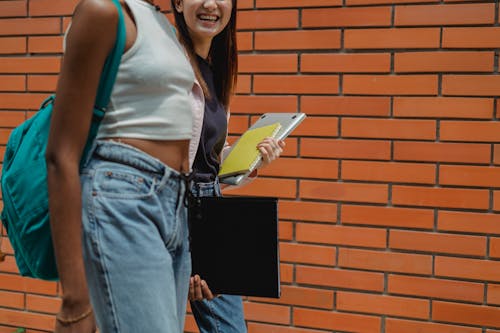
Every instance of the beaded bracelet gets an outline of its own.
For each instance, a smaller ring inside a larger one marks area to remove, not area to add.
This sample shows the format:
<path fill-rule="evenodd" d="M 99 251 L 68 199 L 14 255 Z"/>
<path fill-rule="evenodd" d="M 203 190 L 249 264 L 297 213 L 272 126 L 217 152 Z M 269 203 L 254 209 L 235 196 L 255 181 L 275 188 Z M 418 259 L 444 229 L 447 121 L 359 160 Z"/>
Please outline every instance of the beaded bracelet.
<path fill-rule="evenodd" d="M 61 317 L 59 313 L 56 317 L 57 321 L 58 321 L 63 324 L 66 325 L 72 324 L 80 321 L 89 316 L 92 312 L 92 308 L 90 307 L 88 307 L 90 308 L 80 315 L 76 317 L 71 318 L 73 317 L 65 318 Z"/>

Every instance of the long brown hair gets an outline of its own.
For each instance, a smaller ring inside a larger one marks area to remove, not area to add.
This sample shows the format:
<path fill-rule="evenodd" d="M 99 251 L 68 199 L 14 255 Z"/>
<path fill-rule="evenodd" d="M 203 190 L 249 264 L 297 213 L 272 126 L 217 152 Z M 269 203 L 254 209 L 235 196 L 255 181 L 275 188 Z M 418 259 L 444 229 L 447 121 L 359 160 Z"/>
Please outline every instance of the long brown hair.
<path fill-rule="evenodd" d="M 214 83 L 217 97 L 226 108 L 229 106 L 230 98 L 233 93 L 236 86 L 238 62 L 237 53 L 236 28 L 237 0 L 232 0 L 232 10 L 230 20 L 225 28 L 218 35 L 213 38 L 208 57 L 213 69 Z M 175 22 L 178 32 L 179 39 L 187 51 L 192 66 L 196 76 L 201 85 L 206 98 L 211 98 L 207 85 L 200 72 L 193 43 L 186 23 L 183 14 L 178 12 L 175 8 L 176 0 L 171 0 L 172 9 L 174 14 Z"/>

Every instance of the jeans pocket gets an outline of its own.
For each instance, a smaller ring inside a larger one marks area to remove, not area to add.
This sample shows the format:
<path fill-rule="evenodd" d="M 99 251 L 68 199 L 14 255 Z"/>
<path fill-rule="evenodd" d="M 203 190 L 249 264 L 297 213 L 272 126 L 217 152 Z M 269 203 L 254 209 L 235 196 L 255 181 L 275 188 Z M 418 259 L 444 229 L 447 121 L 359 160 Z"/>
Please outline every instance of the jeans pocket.
<path fill-rule="evenodd" d="M 112 167 L 102 167 L 96 170 L 95 174 L 93 187 L 94 195 L 110 198 L 129 199 L 139 199 L 149 197 L 153 195 L 158 182 L 156 178 L 148 174 L 133 168 L 121 167 L 116 168 Z"/>

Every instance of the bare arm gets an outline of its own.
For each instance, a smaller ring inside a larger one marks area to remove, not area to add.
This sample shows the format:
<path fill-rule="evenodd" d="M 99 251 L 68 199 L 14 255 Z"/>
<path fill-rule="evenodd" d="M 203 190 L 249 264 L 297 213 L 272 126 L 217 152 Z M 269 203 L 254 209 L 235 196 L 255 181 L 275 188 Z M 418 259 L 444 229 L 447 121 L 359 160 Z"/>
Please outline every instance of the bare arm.
<path fill-rule="evenodd" d="M 96 0 L 82 0 L 76 9 L 71 28 L 67 38 L 67 45 L 57 89 L 46 156 L 47 164 L 50 215 L 52 234 L 58 270 L 63 292 L 63 300 L 60 316 L 66 318 L 76 318 L 90 307 L 83 266 L 81 236 L 81 200 L 79 174 L 79 162 L 88 134 L 96 93 L 101 71 L 107 55 L 113 47 L 117 30 L 118 14 L 116 8 L 110 1 Z M 83 320 L 73 325 L 80 325 L 77 330 L 83 333 L 92 332 L 93 321 Z M 55 332 L 70 332 L 76 328 L 63 327 L 58 323 Z"/>

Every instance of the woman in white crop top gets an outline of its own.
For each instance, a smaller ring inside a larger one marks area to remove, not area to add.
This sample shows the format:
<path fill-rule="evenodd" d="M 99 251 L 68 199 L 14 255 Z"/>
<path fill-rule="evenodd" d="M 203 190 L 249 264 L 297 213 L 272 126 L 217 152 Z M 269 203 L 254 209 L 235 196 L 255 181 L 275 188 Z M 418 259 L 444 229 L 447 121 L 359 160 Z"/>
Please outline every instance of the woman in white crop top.
<path fill-rule="evenodd" d="M 183 330 L 191 267 L 187 239 L 188 234 L 184 198 L 186 187 L 185 173 L 190 170 L 189 146 L 193 125 L 192 107 L 204 105 L 196 92 L 195 77 L 187 57 L 167 19 L 150 0 L 121 0 L 126 29 L 126 45 L 109 105 L 99 130 L 96 143 L 89 160 L 80 171 L 79 163 L 89 130 L 95 97 L 102 67 L 115 42 L 119 13 L 111 0 L 81 0 L 76 8 L 66 42 L 66 47 L 57 89 L 47 153 L 50 218 L 55 252 L 62 289 L 62 305 L 56 321 L 55 333 L 79 332 L 86 333 L 94 332 L 96 323 L 101 333 L 131 332 L 179 333 Z"/>

